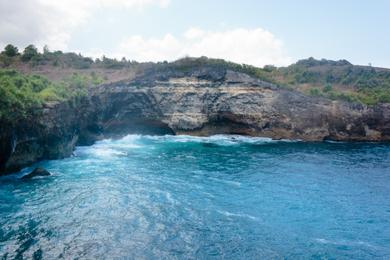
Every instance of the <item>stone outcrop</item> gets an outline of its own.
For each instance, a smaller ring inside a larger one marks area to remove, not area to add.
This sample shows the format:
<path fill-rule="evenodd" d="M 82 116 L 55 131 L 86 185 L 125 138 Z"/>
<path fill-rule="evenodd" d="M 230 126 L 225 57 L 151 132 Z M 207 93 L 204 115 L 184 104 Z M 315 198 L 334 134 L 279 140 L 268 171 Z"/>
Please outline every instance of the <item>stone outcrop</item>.
<path fill-rule="evenodd" d="M 0 162 L 1 172 L 15 171 L 40 159 L 52 159 L 70 156 L 76 144 L 89 145 L 102 138 L 121 136 L 130 133 L 206 135 L 219 134 L 237 134 L 269 137 L 277 139 L 299 139 L 309 141 L 335 140 L 346 141 L 390 141 L 390 104 L 383 104 L 375 106 L 369 106 L 306 96 L 298 92 L 282 88 L 270 83 L 259 80 L 238 72 L 201 68 L 189 72 L 171 71 L 148 73 L 129 82 L 119 82 L 92 88 L 87 96 L 76 106 L 63 103 L 48 105 L 35 122 L 21 122 L 19 127 L 3 130 L 0 137 L 1 155 Z"/>
<path fill-rule="evenodd" d="M 16 126 L 12 127 L 5 124 L 0 124 L 0 174 L 16 171 L 37 161 L 44 159 L 54 159 L 63 158 L 69 156 L 73 151 L 78 139 L 78 134 L 80 131 L 79 124 L 78 109 L 76 109 L 68 103 L 57 103 L 53 104 L 47 104 L 39 114 L 29 120 L 18 122 Z"/>
<path fill-rule="evenodd" d="M 51 174 L 46 169 L 39 167 L 37 167 L 31 172 L 23 176 L 21 179 L 25 180 L 30 179 L 37 177 L 50 176 Z"/>

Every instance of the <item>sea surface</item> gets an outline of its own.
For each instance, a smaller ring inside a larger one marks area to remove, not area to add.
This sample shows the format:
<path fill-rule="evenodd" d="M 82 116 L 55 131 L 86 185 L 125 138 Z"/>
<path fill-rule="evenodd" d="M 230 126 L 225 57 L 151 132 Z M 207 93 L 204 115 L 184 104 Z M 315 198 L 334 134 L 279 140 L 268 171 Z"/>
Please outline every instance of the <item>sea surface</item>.
<path fill-rule="evenodd" d="M 28 168 L 15 175 L 0 178 L 0 259 L 255 259 L 390 259 L 390 145 L 369 143 L 311 143 L 296 141 L 274 141 L 269 139 L 219 135 L 208 137 L 130 135 L 118 140 L 105 140 L 88 147 L 77 147 L 73 156 L 65 159 L 40 162 L 33 166 L 44 166 L 53 176 L 22 180 L 18 178 L 34 168 Z"/>

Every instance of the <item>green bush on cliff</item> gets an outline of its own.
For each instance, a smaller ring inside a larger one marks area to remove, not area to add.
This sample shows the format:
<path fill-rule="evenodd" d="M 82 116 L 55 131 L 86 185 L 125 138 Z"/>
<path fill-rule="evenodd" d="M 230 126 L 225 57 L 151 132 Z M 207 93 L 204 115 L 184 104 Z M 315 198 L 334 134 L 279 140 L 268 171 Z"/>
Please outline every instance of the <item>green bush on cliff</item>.
<path fill-rule="evenodd" d="M 294 89 L 300 89 L 300 86 L 304 86 L 304 89 L 313 89 L 305 93 L 312 95 L 321 95 L 325 97 L 337 100 L 343 100 L 351 102 L 358 102 L 370 105 L 379 103 L 390 102 L 390 70 L 387 69 L 375 68 L 368 66 L 355 66 L 345 60 L 333 61 L 323 59 L 317 60 L 313 58 L 299 61 L 287 67 L 279 68 L 270 75 L 279 83 L 283 83 Z M 316 90 L 321 86 L 323 86 L 322 91 Z M 334 89 L 336 85 L 338 90 Z"/>
<path fill-rule="evenodd" d="M 95 85 L 100 84 L 99 78 L 97 78 L 90 76 L 75 73 L 70 76 L 63 79 L 62 81 L 54 83 L 43 89 L 38 93 L 39 96 L 43 102 L 50 101 L 67 101 L 65 100 L 73 101 L 74 99 L 78 99 L 86 95 L 88 87 Z"/>
<path fill-rule="evenodd" d="M 19 53 L 18 48 L 15 46 L 11 44 L 9 44 L 5 46 L 3 53 L 4 54 L 9 57 L 13 57 L 18 55 Z"/>
<path fill-rule="evenodd" d="M 309 95 L 314 96 L 321 96 L 321 91 L 319 89 L 315 88 L 311 88 L 310 90 L 309 88 Z"/>
<path fill-rule="evenodd" d="M 22 61 L 29 61 L 33 58 L 39 56 L 39 53 L 37 49 L 34 45 L 30 44 L 32 45 L 28 45 L 24 50 L 21 57 Z"/>
<path fill-rule="evenodd" d="M 50 83 L 46 80 L 38 76 L 25 76 L 13 70 L 0 70 L 0 118 L 2 122 L 11 123 L 26 118 L 30 109 L 33 108 L 39 108 L 42 104 L 42 100 L 39 95 L 39 92 L 48 87 Z"/>
<path fill-rule="evenodd" d="M 208 58 L 208 57 L 203 56 L 199 58 L 194 58 L 188 57 L 180 59 L 171 63 L 159 63 L 158 65 L 165 68 L 172 69 L 176 69 L 184 72 L 193 70 L 194 68 L 205 67 L 209 67 L 217 69 L 230 70 L 244 73 L 256 78 L 269 82 L 276 83 L 274 79 L 271 76 L 274 70 L 274 67 L 268 65 L 265 69 L 256 67 L 251 65 L 234 63 L 235 62 L 230 62 L 223 59 Z"/>
<path fill-rule="evenodd" d="M 327 83 L 327 85 L 326 83 L 323 89 L 324 92 L 328 92 L 332 91 L 333 88 L 331 84 Z"/>
<path fill-rule="evenodd" d="M 97 75 L 92 76 L 81 75 L 76 73 L 66 78 L 59 82 L 52 82 L 43 76 L 22 74 L 14 70 L 0 69 L 0 122 L 8 124 L 13 124 L 19 120 L 24 120 L 33 117 L 42 107 L 45 102 L 69 101 L 77 105 L 77 100 L 86 95 L 88 87 L 93 85 L 97 85 L 101 80 Z"/>

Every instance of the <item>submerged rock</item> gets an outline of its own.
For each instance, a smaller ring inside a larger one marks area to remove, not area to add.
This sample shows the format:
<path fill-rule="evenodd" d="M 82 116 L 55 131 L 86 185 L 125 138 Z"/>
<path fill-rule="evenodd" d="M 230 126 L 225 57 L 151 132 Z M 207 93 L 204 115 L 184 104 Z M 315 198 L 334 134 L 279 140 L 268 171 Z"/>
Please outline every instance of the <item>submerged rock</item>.
<path fill-rule="evenodd" d="M 51 175 L 50 172 L 43 168 L 39 167 L 38 167 L 33 170 L 33 171 L 28 174 L 23 176 L 21 179 L 31 179 L 35 177 L 42 176 L 49 176 Z"/>

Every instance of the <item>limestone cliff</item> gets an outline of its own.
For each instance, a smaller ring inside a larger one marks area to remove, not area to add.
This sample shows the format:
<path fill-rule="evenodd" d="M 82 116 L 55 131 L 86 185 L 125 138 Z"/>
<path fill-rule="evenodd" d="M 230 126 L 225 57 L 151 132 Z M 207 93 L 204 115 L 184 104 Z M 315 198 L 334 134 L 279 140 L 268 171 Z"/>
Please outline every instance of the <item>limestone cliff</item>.
<path fill-rule="evenodd" d="M 71 155 L 76 144 L 87 145 L 103 138 L 119 136 L 130 133 L 178 134 L 201 135 L 224 134 L 238 134 L 269 137 L 277 139 L 299 139 L 307 141 L 337 140 L 348 141 L 390 141 L 390 104 L 371 106 L 306 96 L 301 93 L 279 87 L 273 84 L 256 79 L 244 74 L 228 70 L 216 70 L 198 69 L 187 72 L 176 71 L 160 72 L 151 71 L 131 81 L 114 83 L 90 89 L 89 93 L 76 108 L 64 103 L 48 105 L 35 122 L 21 122 L 19 127 L 8 129 L 3 125 L 0 138 L 1 154 L 0 166 L 3 173 L 17 170 L 38 160 L 59 158 Z"/>

